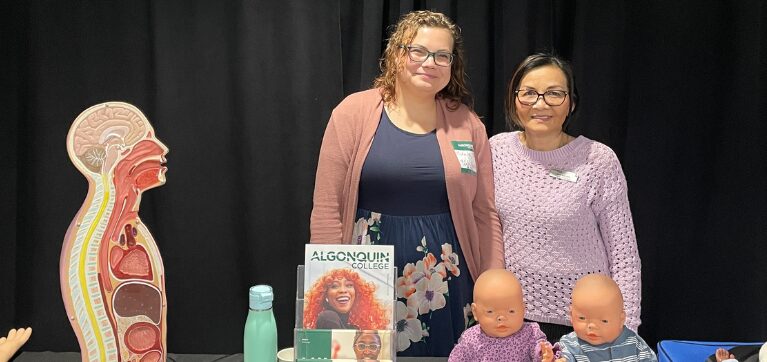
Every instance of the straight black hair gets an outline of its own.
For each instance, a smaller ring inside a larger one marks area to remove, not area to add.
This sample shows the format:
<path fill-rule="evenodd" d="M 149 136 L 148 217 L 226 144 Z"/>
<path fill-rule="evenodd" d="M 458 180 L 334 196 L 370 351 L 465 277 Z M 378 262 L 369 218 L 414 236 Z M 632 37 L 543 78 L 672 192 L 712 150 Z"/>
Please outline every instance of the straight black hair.
<path fill-rule="evenodd" d="M 569 125 L 570 121 L 574 118 L 575 106 L 578 102 L 578 98 L 572 69 L 569 63 L 565 60 L 551 53 L 536 53 L 527 57 L 516 67 L 508 88 L 506 98 L 506 118 L 509 129 L 518 129 L 522 130 L 523 126 L 517 115 L 515 96 L 522 79 L 526 74 L 535 69 L 540 67 L 552 65 L 558 67 L 564 74 L 567 81 L 567 89 L 570 99 L 570 109 L 563 125 L 563 131 Z"/>

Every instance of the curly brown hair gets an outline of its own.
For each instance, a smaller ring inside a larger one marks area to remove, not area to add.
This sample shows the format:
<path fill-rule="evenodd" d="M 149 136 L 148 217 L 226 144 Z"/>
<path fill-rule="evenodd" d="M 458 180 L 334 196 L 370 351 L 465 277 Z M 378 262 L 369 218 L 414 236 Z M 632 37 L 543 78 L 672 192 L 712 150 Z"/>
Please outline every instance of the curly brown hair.
<path fill-rule="evenodd" d="M 382 58 L 380 60 L 381 73 L 374 81 L 374 87 L 381 88 L 384 102 L 388 104 L 392 103 L 396 100 L 395 87 L 397 75 L 403 66 L 400 61 L 406 50 L 400 46 L 411 44 L 419 29 L 425 27 L 442 28 L 449 31 L 453 39 L 453 51 L 454 59 L 451 65 L 451 73 L 450 80 L 446 87 L 439 91 L 437 97 L 448 100 L 448 109 L 453 110 L 457 109 L 462 103 L 471 108 L 473 107 L 473 100 L 468 88 L 464 57 L 463 40 L 460 28 L 451 21 L 446 15 L 437 12 L 423 11 L 414 11 L 403 15 L 392 31 Z"/>

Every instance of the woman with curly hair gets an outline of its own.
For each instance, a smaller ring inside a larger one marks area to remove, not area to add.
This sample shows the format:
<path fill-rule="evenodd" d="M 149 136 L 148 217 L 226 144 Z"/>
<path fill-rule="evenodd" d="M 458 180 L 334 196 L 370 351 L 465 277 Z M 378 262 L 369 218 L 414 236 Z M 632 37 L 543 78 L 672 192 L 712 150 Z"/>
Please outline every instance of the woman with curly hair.
<path fill-rule="evenodd" d="M 473 279 L 486 269 L 503 267 L 503 249 L 499 220 L 495 209 L 491 157 L 485 127 L 471 108 L 472 103 L 464 70 L 463 45 L 460 29 L 445 15 L 429 11 L 415 11 L 402 16 L 392 33 L 380 62 L 381 73 L 374 83 L 375 88 L 348 96 L 333 111 L 322 141 L 317 169 L 310 229 L 312 243 L 341 243 L 395 245 L 395 264 L 398 269 L 396 315 L 399 356 L 447 356 L 469 322 L 466 311 L 472 300 Z"/>
<path fill-rule="evenodd" d="M 311 329 L 386 329 L 391 328 L 391 316 L 387 315 L 387 311 L 375 297 L 376 285 L 361 278 L 357 272 L 349 269 L 333 269 L 317 279 L 310 290 L 305 294 L 304 323 L 304 328 Z"/>

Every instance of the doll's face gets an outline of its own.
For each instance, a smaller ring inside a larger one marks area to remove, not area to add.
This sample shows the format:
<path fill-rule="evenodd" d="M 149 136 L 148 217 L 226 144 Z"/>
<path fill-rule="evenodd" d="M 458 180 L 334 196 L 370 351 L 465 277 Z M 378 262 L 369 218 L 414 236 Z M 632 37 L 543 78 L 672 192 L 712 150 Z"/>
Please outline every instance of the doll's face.
<path fill-rule="evenodd" d="M 327 304 L 334 310 L 339 313 L 348 314 L 352 307 L 355 300 L 356 294 L 355 286 L 353 281 L 343 278 L 339 278 L 333 280 L 327 288 L 326 295 Z"/>
<path fill-rule="evenodd" d="M 619 295 L 610 295 L 609 291 L 597 290 L 584 290 L 573 294 L 573 298 L 571 308 L 571 320 L 574 330 L 579 338 L 587 342 L 592 345 L 597 345 L 614 342 L 622 332 L 625 320 L 625 314 L 623 310 L 622 300 Z"/>
<path fill-rule="evenodd" d="M 472 305 L 472 310 L 475 317 L 480 325 L 483 332 L 492 337 L 507 337 L 519 331 L 523 324 L 524 320 L 524 306 L 521 294 L 497 289 L 497 293 L 488 292 L 479 296 L 475 295 L 475 301 Z"/>

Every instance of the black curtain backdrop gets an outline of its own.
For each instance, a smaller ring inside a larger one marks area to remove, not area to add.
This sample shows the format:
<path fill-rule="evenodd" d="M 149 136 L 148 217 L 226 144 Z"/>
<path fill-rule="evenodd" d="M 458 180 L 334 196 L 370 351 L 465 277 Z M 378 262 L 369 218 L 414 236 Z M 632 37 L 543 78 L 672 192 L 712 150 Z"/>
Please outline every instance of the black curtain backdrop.
<path fill-rule="evenodd" d="M 118 100 L 135 104 L 148 115 L 160 139 L 169 146 L 167 184 L 144 194 L 140 215 L 157 240 L 165 263 L 168 304 L 168 348 L 171 353 L 240 353 L 249 286 L 260 283 L 274 285 L 280 347 L 292 345 L 296 266 L 303 261 L 318 150 L 331 109 L 347 94 L 370 87 L 389 27 L 405 11 L 428 8 L 449 14 L 464 30 L 470 79 L 478 112 L 492 135 L 507 130 L 502 109 L 506 86 L 515 65 L 532 51 L 553 50 L 572 61 L 581 97 L 570 131 L 606 143 L 619 154 L 626 176 L 643 266 L 642 334 L 651 345 L 662 339 L 761 341 L 767 340 L 767 208 L 765 98 L 765 4 L 758 0 L 728 1 L 681 0 L 677 1 L 365 1 L 353 0 L 293 1 L 161 1 L 11 1 L 0 4 L 2 67 L 0 155 L 0 333 L 17 326 L 33 326 L 34 334 L 24 350 L 78 351 L 78 347 L 65 314 L 59 288 L 59 256 L 65 231 L 84 199 L 88 183 L 67 159 L 65 133 L 79 112 L 98 102 Z"/>

